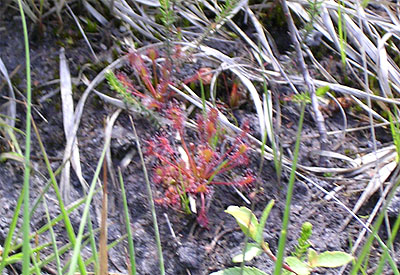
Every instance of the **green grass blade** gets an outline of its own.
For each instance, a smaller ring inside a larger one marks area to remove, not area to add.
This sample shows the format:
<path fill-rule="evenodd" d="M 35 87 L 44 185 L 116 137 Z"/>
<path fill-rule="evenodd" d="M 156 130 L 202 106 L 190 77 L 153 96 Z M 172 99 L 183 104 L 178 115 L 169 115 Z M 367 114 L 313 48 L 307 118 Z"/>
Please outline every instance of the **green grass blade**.
<path fill-rule="evenodd" d="M 39 229 L 35 231 L 35 233 L 30 235 L 30 240 L 34 239 L 35 237 L 36 236 L 42 234 L 47 231 L 49 230 L 50 226 L 53 226 L 60 222 L 60 221 L 64 219 L 64 215 L 61 213 L 56 217 L 51 220 L 50 223 L 48 223 L 43 226 Z M 78 208 L 80 205 L 86 201 L 86 196 L 78 201 L 70 207 L 66 209 L 66 214 L 68 214 L 68 215 Z M 13 249 L 14 251 L 20 249 L 22 245 L 22 243 L 21 243 L 12 247 L 12 251 Z"/>
<path fill-rule="evenodd" d="M 30 63 L 29 42 L 27 26 L 21 0 L 18 0 L 18 4 L 21 16 L 22 25 L 23 29 L 25 50 L 26 66 L 26 79 L 27 83 L 26 92 L 26 121 L 25 154 L 24 172 L 23 195 L 24 204 L 23 211 L 23 223 L 22 227 L 23 237 L 23 254 L 22 275 L 29 275 L 30 264 L 30 260 L 31 252 L 29 240 L 30 229 L 29 208 L 29 193 L 30 167 L 30 158 L 31 136 L 31 80 Z"/>
<path fill-rule="evenodd" d="M 45 197 L 43 200 L 43 204 L 45 211 L 46 216 L 49 228 L 49 230 L 52 242 L 54 253 L 55 258 L 56 262 L 57 272 L 58 274 L 62 274 L 61 264 L 59 256 L 59 252 L 58 250 L 56 238 L 51 221 L 50 215 L 48 209 L 47 203 Z"/>
<path fill-rule="evenodd" d="M 89 240 L 92 252 L 92 254 L 94 257 L 94 270 L 95 274 L 99 274 L 99 261 L 97 248 L 96 243 L 94 229 L 93 231 L 92 219 L 89 211 L 87 224 L 89 233 Z"/>
<path fill-rule="evenodd" d="M 126 195 L 123 178 L 122 175 L 121 170 L 122 169 L 118 168 L 118 172 L 122 196 L 124 209 L 124 213 L 126 229 L 128 237 L 128 247 L 130 259 L 130 269 L 131 269 L 129 273 L 131 275 L 135 275 L 136 273 L 136 268 L 135 253 L 134 249 L 133 236 L 130 224 L 129 210 Z"/>
<path fill-rule="evenodd" d="M 388 260 L 390 266 L 391 266 L 393 274 L 400 274 L 397 266 L 395 262 L 388 252 L 389 251 L 388 246 L 385 245 L 381 239 L 377 234 L 384 220 L 388 203 L 391 201 L 395 194 L 396 189 L 400 186 L 400 180 L 394 186 L 387 199 L 387 201 L 381 212 L 374 223 L 372 231 L 369 236 L 365 243 L 363 248 L 355 263 L 353 264 L 353 268 L 351 272 L 352 275 L 357 275 L 359 270 L 362 269 L 363 262 L 369 257 L 372 246 L 373 240 L 376 239 L 384 252 L 384 260 Z M 391 244 L 392 239 L 394 239 L 398 230 L 398 225 L 395 224 L 395 227 L 393 228 L 393 232 L 387 244 Z"/>
<path fill-rule="evenodd" d="M 277 258 L 274 270 L 274 275 L 281 275 L 284 258 L 284 252 L 286 243 L 288 226 L 289 224 L 290 213 L 291 201 L 292 198 L 294 185 L 299 151 L 301 135 L 304 117 L 306 103 L 302 102 L 301 105 L 301 112 L 298 127 L 297 133 L 294 153 L 293 160 L 286 198 L 286 202 L 284 214 L 282 224 L 282 228 L 279 240 L 278 247 L 278 251 Z"/>
<path fill-rule="evenodd" d="M 148 198 L 151 209 L 152 216 L 154 229 L 155 233 L 156 243 L 158 251 L 159 259 L 160 273 L 161 275 L 165 275 L 164 261 L 163 258 L 161 243 L 156 214 L 154 202 L 150 183 L 142 152 L 140 143 L 139 138 L 136 131 L 135 125 L 131 117 L 131 122 L 133 129 L 136 141 L 138 151 L 142 165 L 148 194 Z"/>
<path fill-rule="evenodd" d="M 0 127 L 3 127 L 5 131 L 10 139 L 12 143 L 15 148 L 15 151 L 20 155 L 22 155 L 23 154 L 16 137 L 14 133 L 14 131 L 24 136 L 25 136 L 25 133 L 22 131 L 16 128 L 12 127 L 5 122 L 1 117 L 0 119 Z"/>
<path fill-rule="evenodd" d="M 23 189 L 18 199 L 16 207 L 14 211 L 14 213 L 5 242 L 4 242 L 2 254 L 2 260 L 0 266 L 0 274 L 3 274 L 3 270 L 5 266 L 9 264 L 8 257 L 9 253 L 11 250 L 11 244 L 18 220 L 19 213 L 21 209 L 23 203 L 24 193 L 24 189 Z"/>
<path fill-rule="evenodd" d="M 69 240 L 75 246 L 76 238 L 75 234 L 70 220 L 62 198 L 57 182 L 54 175 L 60 173 L 62 167 L 58 168 L 56 172 L 53 173 L 48 156 L 45 149 L 39 133 L 34 120 L 32 122 L 37 139 L 43 156 L 45 161 L 46 167 L 50 176 L 51 182 L 53 186 L 59 205 L 61 211 L 65 226 Z M 82 259 L 81 255 L 79 255 L 78 263 L 80 272 L 83 275 L 87 274 L 85 265 Z"/>
<path fill-rule="evenodd" d="M 31 251 L 32 252 L 31 257 L 33 265 L 33 272 L 31 272 L 28 274 L 36 273 L 36 275 L 41 275 L 41 272 L 36 259 L 35 252 L 36 251 L 32 251 L 32 248 Z M 39 255 L 41 249 L 42 250 L 44 247 L 49 245 L 44 245 L 43 248 L 35 249 L 37 250 L 36 253 Z M 37 256 L 38 258 L 38 260 L 40 256 Z"/>
<path fill-rule="evenodd" d="M 56 257 L 55 253 L 52 253 L 44 259 L 42 261 L 38 262 L 38 266 L 42 268 L 47 265 L 51 263 L 52 261 L 56 259 Z M 73 244 L 69 243 L 63 246 L 58 249 L 57 248 L 59 257 L 61 255 L 62 255 L 68 251 L 73 246 L 71 245 Z M 33 268 L 31 268 L 30 272 L 33 273 Z M 61 273 L 57 273 L 60 274 L 62 274 L 62 270 Z"/>
<path fill-rule="evenodd" d="M 345 20 L 343 20 L 342 10 L 343 2 L 341 1 L 339 1 L 338 10 L 338 29 L 340 44 L 340 50 L 341 60 L 343 68 L 345 67 L 346 63 L 346 54 L 345 45 L 346 41 L 345 24 Z"/>
<path fill-rule="evenodd" d="M 260 219 L 259 224 L 257 228 L 256 238 L 255 242 L 259 243 L 263 241 L 263 233 L 265 225 L 271 210 L 272 210 L 273 207 L 275 202 L 274 200 L 271 200 L 268 204 L 263 211 L 262 215 Z"/>
<path fill-rule="evenodd" d="M 108 251 L 114 247 L 122 241 L 127 237 L 127 234 L 126 234 L 122 236 L 116 240 L 111 243 L 107 245 L 107 251 Z M 85 261 L 85 265 L 89 265 L 93 263 L 94 261 L 94 256 L 92 255 L 91 257 L 86 260 Z M 95 231 L 100 231 L 100 229 L 96 229 Z M 112 274 L 111 272 L 110 274 Z"/>
<path fill-rule="evenodd" d="M 38 266 L 41 268 L 49 264 L 53 261 L 55 260 L 55 253 L 53 253 L 51 254 L 39 262 L 38 261 Z M 70 250 L 71 247 L 73 246 L 72 243 L 68 243 L 58 249 L 58 254 L 61 255 L 65 254 L 66 252 Z M 86 233 L 83 238 L 86 239 L 89 237 L 89 233 Z M 96 233 L 100 230 L 96 229 L 93 231 Z M 33 273 L 33 267 L 31 270 L 31 273 Z M 86 262 L 88 261 L 84 261 L 86 266 Z M 63 274 L 63 270 L 62 273 L 58 273 L 61 274 Z M 62 268 L 65 268 L 66 264 L 65 266 Z M 88 266 L 90 263 L 87 264 Z M 86 241 L 87 243 L 87 240 Z"/>
<path fill-rule="evenodd" d="M 109 134 L 105 141 L 101 155 L 96 168 L 94 176 L 89 189 L 87 201 L 84 208 L 78 233 L 71 260 L 70 269 L 69 267 L 68 275 L 74 275 L 76 266 L 80 252 L 83 236 L 84 231 L 90 208 L 92 199 L 94 195 L 95 191 L 96 184 L 99 177 L 100 172 L 102 168 L 102 164 L 104 160 L 106 152 L 111 140 L 111 136 Z M 111 118 L 107 126 L 107 130 L 111 131 L 111 128 L 121 111 L 120 109 L 114 113 Z"/>
<path fill-rule="evenodd" d="M 400 225 L 400 213 L 399 213 L 396 220 L 394 225 L 392 229 L 392 233 L 389 240 L 387 242 L 387 247 L 393 247 L 393 241 L 394 241 L 399 229 Z M 390 256 L 388 251 L 389 250 L 385 249 L 381 258 L 379 262 L 378 267 L 376 270 L 375 275 L 383 274 L 383 271 L 384 265 L 388 257 Z"/>

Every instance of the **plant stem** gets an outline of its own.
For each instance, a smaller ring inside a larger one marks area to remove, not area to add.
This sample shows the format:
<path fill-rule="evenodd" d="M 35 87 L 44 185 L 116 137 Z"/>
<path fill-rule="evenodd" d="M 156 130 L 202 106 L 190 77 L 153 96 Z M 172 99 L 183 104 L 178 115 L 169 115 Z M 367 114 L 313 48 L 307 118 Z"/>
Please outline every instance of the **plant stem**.
<path fill-rule="evenodd" d="M 29 191 L 30 169 L 30 164 L 31 122 L 31 83 L 30 60 L 28 34 L 26 22 L 21 0 L 19 0 L 18 3 L 20 11 L 22 24 L 23 28 L 25 49 L 26 67 L 26 76 L 27 86 L 26 91 L 27 95 L 26 96 L 27 100 L 26 105 L 26 128 L 25 151 L 24 176 L 23 191 L 24 195 L 23 196 L 24 203 L 23 212 L 23 223 L 22 227 L 23 235 L 23 246 L 22 250 L 23 254 L 23 261 L 22 274 L 27 275 L 29 274 L 30 264 L 30 259 L 31 253 L 29 237 L 30 233 L 29 200 Z"/>
<path fill-rule="evenodd" d="M 305 109 L 305 102 L 302 102 L 301 108 L 301 112 L 299 122 L 297 133 L 294 153 L 293 162 L 291 169 L 291 171 L 287 193 L 286 198 L 286 202 L 284 214 L 282 224 L 282 228 L 279 240 L 277 259 L 274 271 L 274 275 L 280 275 L 283 264 L 285 247 L 287 236 L 287 231 L 289 223 L 290 212 L 291 200 L 292 198 L 295 179 L 295 175 L 297 164 L 300 144 L 302 128 L 303 124 Z"/>
<path fill-rule="evenodd" d="M 134 248 L 133 236 L 130 223 L 129 211 L 127 199 L 125 190 L 124 183 L 120 167 L 118 167 L 118 172 L 121 190 L 123 202 L 124 209 L 124 213 L 126 229 L 128 237 L 128 241 L 129 255 L 130 261 L 129 274 L 132 275 L 136 275 L 136 264 Z"/>
<path fill-rule="evenodd" d="M 132 117 L 130 117 L 132 126 L 134 133 L 136 141 L 138 151 L 142 165 L 148 194 L 148 198 L 151 209 L 152 216 L 154 229 L 155 233 L 156 242 L 159 258 L 160 275 L 165 275 L 164 261 L 163 258 L 161 243 L 159 231 L 156 214 L 154 201 L 153 199 L 152 192 L 148 175 L 144 160 L 143 154 L 141 148 L 141 147 L 134 123 Z"/>

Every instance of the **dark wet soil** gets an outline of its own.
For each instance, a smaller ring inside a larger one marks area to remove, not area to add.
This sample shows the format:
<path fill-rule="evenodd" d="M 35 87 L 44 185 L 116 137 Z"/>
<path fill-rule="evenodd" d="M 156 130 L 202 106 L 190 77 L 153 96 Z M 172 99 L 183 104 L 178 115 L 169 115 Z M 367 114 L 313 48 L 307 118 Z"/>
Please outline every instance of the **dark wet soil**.
<path fill-rule="evenodd" d="M 165 264 L 166 274 L 205 274 L 232 266 L 231 257 L 241 252 L 244 236 L 233 218 L 223 211 L 230 205 L 247 205 L 231 187 L 213 188 L 212 198 L 208 213 L 209 230 L 199 227 L 194 216 L 189 216 L 159 205 L 156 207 Z M 92 57 L 83 39 L 73 36 L 73 44 L 67 44 L 71 36 L 55 35 L 50 31 L 46 31 L 44 37 L 32 39 L 31 45 L 34 110 L 33 114 L 54 170 L 61 165 L 65 144 L 58 82 L 47 83 L 58 78 L 58 58 L 60 45 L 64 45 L 72 76 L 76 78 L 84 64 L 93 62 Z M 159 274 L 158 259 L 153 227 L 142 168 L 127 113 L 123 112 L 117 120 L 111 146 L 113 167 L 117 167 L 128 152 L 133 152 L 132 161 L 123 172 L 133 230 L 138 274 Z M 334 202 L 324 200 L 324 195 L 315 187 L 298 179 L 295 185 L 288 238 L 288 252 L 296 245 L 302 223 L 309 220 L 313 225 L 312 246 L 316 251 L 337 250 L 350 252 L 351 243 L 361 229 L 357 224 L 350 224 L 343 232 L 338 231 L 348 214 Z M 78 133 L 82 167 L 85 179 L 90 182 L 102 150 L 104 118 L 116 109 L 92 94 L 87 102 Z M 258 218 L 271 198 L 276 202 L 267 222 L 264 236 L 272 251 L 276 252 L 285 202 L 289 171 L 284 170 L 281 182 L 277 182 L 273 162 L 266 162 L 262 169 L 260 180 L 260 191 L 255 198 L 255 213 Z M 19 17 L 9 16 L 8 20 L 0 21 L 0 55 L 9 73 L 21 66 L 12 79 L 16 86 L 23 91 L 24 86 L 24 51 Z M 0 164 L 0 245 L 4 242 L 22 185 L 23 167 L 21 163 L 9 160 Z M 126 233 L 120 187 L 109 182 L 109 193 L 108 243 L 115 241 Z M 48 174 L 37 142 L 34 137 L 32 152 L 31 198 L 33 203 L 46 185 Z M 284 102 L 282 108 L 283 119 L 281 139 L 286 151 L 293 150 L 299 112 L 298 106 L 292 102 Z M 109 251 L 109 271 L 127 274 L 127 244 L 125 239 Z M 141 141 L 148 140 L 157 132 L 157 128 L 146 118 L 133 115 Z M 305 138 L 302 143 L 299 163 L 305 165 L 316 165 L 315 160 L 309 157 L 309 152 L 319 147 L 317 138 Z M 344 143 L 340 150 L 345 151 L 347 146 L 355 150 L 362 145 L 363 140 L 353 136 L 343 141 L 339 137 L 330 136 L 330 144 Z M 98 193 L 92 202 L 91 217 L 94 228 L 99 228 L 101 197 Z M 31 226 L 33 232 L 46 223 L 43 207 L 41 203 L 34 213 Z M 107 63 L 113 44 L 101 53 L 105 61 L 84 72 L 90 80 Z M 267 272 L 272 272 L 273 263 L 265 254 L 249 263 Z M 322 176 L 306 175 L 329 191 L 341 183 Z M 306 137 L 318 134 L 310 111 L 308 107 L 303 133 Z M 46 196 L 47 202 L 52 205 L 50 214 L 53 218 L 60 213 L 51 187 Z M 357 194 L 346 194 L 346 186 L 339 197 L 343 203 L 351 207 L 357 199 Z M 63 225 L 57 224 L 54 229 L 60 246 L 68 242 Z M 333 115 L 327 119 L 328 130 L 338 130 L 341 126 L 340 116 Z M 83 196 L 83 191 L 77 178 L 73 175 L 72 180 L 74 188 L 72 199 L 77 200 Z M 71 213 L 71 220 L 76 233 L 79 226 L 83 206 Z M 24 129 L 25 108 L 19 103 L 17 128 Z M 258 171 L 259 157 L 254 151 L 251 157 L 253 170 Z M 74 98 L 78 100 L 85 85 L 79 84 L 74 91 Z M 87 259 L 92 254 L 88 244 L 82 251 L 82 256 Z M 41 234 L 38 242 L 48 242 L 51 237 L 47 234 Z M 337 274 L 337 270 L 320 270 L 317 274 Z M 160 195 L 159 189 L 153 185 L 154 196 Z M 4 85 L 0 92 L 2 96 L 8 95 Z M 95 45 L 101 33 L 92 36 Z M 69 253 L 61 257 L 64 263 L 69 259 Z M 367 213 L 372 204 L 362 209 L 362 213 Z M 2 139 L 1 144 L 2 151 L 8 148 Z M 255 119 L 255 115 L 246 110 L 247 115 Z M 246 197 L 255 190 L 250 189 L 245 192 Z M 18 135 L 22 147 L 24 136 Z M 17 263 L 14 267 L 17 272 L 20 268 Z M 51 274 L 51 264 L 46 271 Z M 16 98 L 24 100 L 20 93 Z M 341 167 L 340 162 L 331 165 Z M 360 142 L 354 144 L 354 137 Z M 10 269 L 8 274 L 16 274 Z M 50 249 L 42 253 L 51 253 Z M 359 123 L 352 120 L 353 125 Z"/>

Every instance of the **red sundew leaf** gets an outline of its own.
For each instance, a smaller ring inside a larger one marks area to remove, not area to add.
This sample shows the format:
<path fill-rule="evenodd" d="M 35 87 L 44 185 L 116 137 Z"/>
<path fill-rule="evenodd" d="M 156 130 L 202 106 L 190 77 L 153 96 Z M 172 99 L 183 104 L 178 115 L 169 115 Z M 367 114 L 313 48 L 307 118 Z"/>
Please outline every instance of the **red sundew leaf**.
<path fill-rule="evenodd" d="M 199 114 L 198 114 L 196 118 L 197 124 L 199 131 L 198 130 L 201 144 L 206 144 L 208 139 L 204 131 L 205 127 L 205 123 L 204 116 Z"/>
<path fill-rule="evenodd" d="M 160 98 L 159 94 L 158 94 L 153 86 L 152 82 L 151 81 L 150 76 L 149 78 L 147 74 L 146 76 L 141 77 L 146 87 L 150 92 L 151 94 L 156 100 L 161 101 Z"/>
<path fill-rule="evenodd" d="M 165 205 L 166 204 L 166 200 L 163 198 L 157 198 L 153 200 L 155 201 L 154 202 L 157 204 L 161 205 Z"/>
<path fill-rule="evenodd" d="M 165 197 L 164 199 L 168 205 L 175 206 L 180 204 L 180 198 L 178 193 L 171 185 L 171 189 L 169 187 L 165 193 Z M 175 190 L 172 191 L 172 189 L 173 189 Z"/>
<path fill-rule="evenodd" d="M 247 166 L 249 162 L 249 159 L 246 153 L 236 152 L 232 158 L 231 166 Z"/>
<path fill-rule="evenodd" d="M 169 94 L 169 89 L 168 85 L 172 83 L 171 82 L 166 80 L 162 80 L 158 86 L 157 87 L 157 92 L 160 96 L 161 94 L 161 100 L 164 102 L 168 100 L 171 96 L 172 94 L 173 93 Z"/>
<path fill-rule="evenodd" d="M 218 113 L 217 109 L 213 108 L 207 113 L 207 115 L 206 116 L 198 114 L 197 117 L 197 121 L 199 132 L 200 139 L 202 144 L 210 144 L 216 135 L 218 135 L 220 139 L 222 136 L 219 130 L 218 123 Z"/>
<path fill-rule="evenodd" d="M 174 107 L 170 107 L 167 111 L 167 118 L 171 120 L 173 124 L 173 127 L 179 131 L 183 130 L 184 124 L 185 119 L 182 111 L 179 107 L 173 106 Z M 183 138 L 182 136 L 181 138 Z"/>
<path fill-rule="evenodd" d="M 199 154 L 203 160 L 207 163 L 208 163 L 212 160 L 214 156 L 214 152 L 211 149 L 207 148 L 205 149 L 200 151 Z"/>
<path fill-rule="evenodd" d="M 211 108 L 208 114 L 208 121 L 209 119 L 212 123 L 216 123 L 218 118 L 218 110 L 215 108 Z"/>
<path fill-rule="evenodd" d="M 161 184 L 163 180 L 163 177 L 156 174 L 154 174 L 152 178 L 152 181 L 156 184 Z"/>
<path fill-rule="evenodd" d="M 153 155 L 155 154 L 155 150 L 154 150 L 156 147 L 156 145 L 154 141 L 146 141 L 147 144 L 146 149 L 146 155 Z"/>
<path fill-rule="evenodd" d="M 147 52 L 148 57 L 152 60 L 154 61 L 154 60 L 158 58 L 158 52 L 153 48 L 149 48 Z"/>
<path fill-rule="evenodd" d="M 162 106 L 158 101 L 154 99 L 149 97 L 145 97 L 142 101 L 143 105 L 147 107 L 149 109 L 154 109 L 159 110 L 163 107 Z"/>
<path fill-rule="evenodd" d="M 231 107 L 237 107 L 239 104 L 240 94 L 238 92 L 238 86 L 236 82 L 234 82 L 232 88 L 229 99 L 229 103 Z"/>
<path fill-rule="evenodd" d="M 245 143 L 244 145 L 243 143 L 239 145 L 238 148 L 238 149 L 241 154 L 245 154 L 248 150 L 249 148 Z"/>
<path fill-rule="evenodd" d="M 208 191 L 208 189 L 206 185 L 204 184 L 202 184 L 198 186 L 196 190 L 196 193 L 207 193 Z"/>
<path fill-rule="evenodd" d="M 157 94 L 151 82 L 151 77 L 149 72 L 144 63 L 142 58 L 137 53 L 133 52 L 129 55 L 129 60 L 131 65 L 137 72 L 144 83 L 146 87 L 152 95 L 153 97 L 157 99 Z"/>
<path fill-rule="evenodd" d="M 164 137 L 159 137 L 159 139 L 160 149 L 165 152 L 166 152 L 171 155 L 174 154 L 174 150 L 172 148 L 168 139 Z"/>
<path fill-rule="evenodd" d="M 197 74 L 198 74 L 198 78 L 202 81 L 204 85 L 206 85 L 210 84 L 213 76 L 211 68 L 203 67 L 204 68 L 200 68 Z"/>
<path fill-rule="evenodd" d="M 210 121 L 209 120 L 206 124 L 206 131 L 208 139 L 212 137 L 213 137 L 216 132 L 216 127 L 215 123 L 214 123 Z"/>
<path fill-rule="evenodd" d="M 137 70 L 138 73 L 142 76 L 146 76 L 146 73 L 148 77 L 148 74 L 147 69 L 146 69 L 143 61 L 141 57 L 135 52 L 133 52 L 129 54 L 129 61 L 132 67 Z"/>
<path fill-rule="evenodd" d="M 182 57 L 182 49 L 181 45 L 176 45 L 175 48 L 175 53 L 173 55 L 173 59 L 178 60 Z"/>
<path fill-rule="evenodd" d="M 138 91 L 124 73 L 119 72 L 119 73 L 116 74 L 117 79 L 121 82 L 122 85 L 126 88 L 128 92 L 135 96 L 142 98 L 146 96 L 145 95 Z"/>
<path fill-rule="evenodd" d="M 235 185 L 240 186 L 238 187 L 243 187 L 251 185 L 255 180 L 256 182 L 256 178 L 255 177 L 251 175 L 248 175 L 246 176 L 241 180 L 235 183 Z"/>
<path fill-rule="evenodd" d="M 125 73 L 119 72 L 116 73 L 116 77 L 124 86 L 128 86 L 132 85 L 130 81 L 127 77 Z"/>

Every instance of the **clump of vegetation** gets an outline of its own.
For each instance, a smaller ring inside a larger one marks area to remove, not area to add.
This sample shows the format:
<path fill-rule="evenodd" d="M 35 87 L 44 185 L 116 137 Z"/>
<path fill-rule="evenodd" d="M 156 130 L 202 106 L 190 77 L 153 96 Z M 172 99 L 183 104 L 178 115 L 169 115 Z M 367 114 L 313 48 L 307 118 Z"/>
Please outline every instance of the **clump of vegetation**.
<path fill-rule="evenodd" d="M 207 228 L 208 226 L 208 220 L 206 212 L 206 200 L 210 192 L 213 185 L 229 185 L 241 187 L 245 187 L 251 184 L 255 179 L 248 170 L 244 176 L 236 177 L 231 180 L 223 180 L 223 176 L 227 176 L 236 168 L 245 168 L 249 165 L 248 152 L 249 148 L 246 142 L 246 133 L 249 131 L 247 125 L 243 126 L 243 132 L 231 141 L 227 149 L 221 141 L 223 134 L 217 120 L 218 114 L 217 109 L 212 109 L 205 115 L 198 115 L 197 120 L 198 129 L 197 144 L 189 143 L 187 137 L 185 126 L 185 117 L 180 108 L 173 106 L 167 111 L 167 115 L 179 135 L 181 145 L 173 144 L 164 136 L 159 136 L 148 142 L 148 147 L 147 154 L 156 158 L 157 164 L 154 169 L 154 182 L 161 185 L 165 189 L 164 197 L 158 200 L 158 202 L 180 209 L 183 208 L 185 212 L 190 213 L 196 211 L 194 206 L 190 205 L 190 197 L 195 198 L 200 197 L 200 209 L 197 219 L 201 226 Z"/>
<path fill-rule="evenodd" d="M 124 71 L 119 71 L 115 73 L 109 72 L 106 77 L 111 88 L 124 98 L 127 103 L 136 107 L 139 105 L 143 108 L 164 114 L 164 111 L 167 110 L 170 103 L 175 94 L 170 87 L 170 85 L 177 85 L 176 81 L 172 81 L 172 74 L 174 70 L 179 71 L 179 67 L 173 66 L 173 60 L 178 60 L 182 59 L 180 47 L 178 46 L 174 49 L 174 54 L 168 55 L 168 51 L 163 57 L 164 61 L 159 63 L 157 61 L 160 56 L 160 52 L 151 47 L 143 57 L 137 52 L 132 52 L 128 53 L 128 71 L 133 71 L 136 76 L 139 83 L 134 83 L 132 79 Z M 212 72 L 211 68 L 200 68 L 197 72 L 180 82 L 186 84 L 193 83 L 197 81 L 205 85 L 210 84 L 212 76 Z M 146 60 L 152 62 L 145 62 Z"/>
<path fill-rule="evenodd" d="M 152 74 L 146 66 L 143 59 L 138 53 L 134 52 L 129 53 L 129 63 L 131 67 L 137 74 L 147 92 L 139 90 L 125 74 L 121 72 L 117 73 L 117 78 L 126 90 L 135 97 L 140 99 L 142 104 L 149 109 L 161 110 L 172 96 L 173 94 L 167 85 L 172 84 L 170 79 L 171 69 L 171 65 L 167 60 L 160 70 L 161 74 L 158 74 L 158 70 L 156 60 L 158 57 L 158 52 L 154 49 L 149 49 L 147 57 L 148 56 L 151 61 L 152 69 Z"/>
<path fill-rule="evenodd" d="M 288 274 L 309 275 L 314 269 L 319 267 L 332 268 L 343 266 L 353 260 L 353 256 L 344 252 L 338 251 L 326 251 L 319 254 L 310 247 L 309 239 L 312 233 L 312 224 L 306 221 L 302 226 L 300 237 L 294 251 L 291 256 L 285 258 L 286 264 L 283 264 L 284 274 Z M 249 261 L 260 254 L 265 253 L 275 262 L 276 258 L 271 251 L 268 244 L 264 241 L 263 236 L 264 227 L 274 203 L 272 200 L 264 210 L 260 222 L 251 210 L 245 207 L 229 206 L 225 212 L 231 214 L 236 220 L 244 234 L 255 242 L 247 245 L 244 253 L 233 257 L 233 262 L 238 262 Z M 213 273 L 213 275 L 224 274 L 236 274 L 240 268 L 231 268 L 223 271 L 223 273 L 219 272 Z M 264 271 L 249 267 L 245 267 L 244 270 L 250 271 L 255 275 L 265 275 Z"/>

